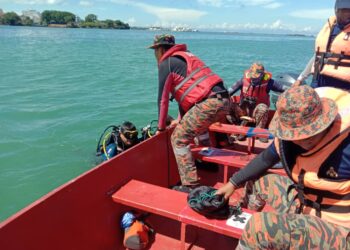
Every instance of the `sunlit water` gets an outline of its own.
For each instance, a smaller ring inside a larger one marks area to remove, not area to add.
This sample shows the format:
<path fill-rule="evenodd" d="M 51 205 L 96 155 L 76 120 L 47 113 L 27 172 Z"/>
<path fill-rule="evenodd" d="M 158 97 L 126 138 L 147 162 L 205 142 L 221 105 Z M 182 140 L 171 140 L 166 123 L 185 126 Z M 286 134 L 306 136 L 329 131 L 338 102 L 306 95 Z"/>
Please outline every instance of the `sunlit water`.
<path fill-rule="evenodd" d="M 155 33 L 151 31 L 41 28 L 0 26 L 0 220 L 4 219 L 58 186 L 95 166 L 95 150 L 98 137 L 105 127 L 112 124 L 119 124 L 124 120 L 130 120 L 140 128 L 157 118 L 157 67 L 153 51 L 145 48 L 151 44 Z M 273 74 L 285 72 L 301 72 L 312 53 L 314 38 L 271 35 L 208 33 L 175 33 L 178 43 L 187 43 L 190 50 L 201 58 L 217 73 L 224 79 L 226 86 L 230 85 L 241 77 L 243 71 L 255 60 L 262 61 Z M 176 117 L 176 105 L 172 104 L 171 113 Z"/>

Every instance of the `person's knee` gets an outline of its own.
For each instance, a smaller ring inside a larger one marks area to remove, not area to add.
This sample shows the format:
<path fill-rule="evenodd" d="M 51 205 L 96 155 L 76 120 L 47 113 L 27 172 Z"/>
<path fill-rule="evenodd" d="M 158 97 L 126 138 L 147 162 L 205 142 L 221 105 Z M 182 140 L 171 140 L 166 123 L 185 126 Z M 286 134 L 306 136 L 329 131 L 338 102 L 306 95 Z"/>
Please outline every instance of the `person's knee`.
<path fill-rule="evenodd" d="M 262 212 L 254 213 L 248 222 L 246 226 L 240 239 L 240 245 L 246 249 L 289 249 L 287 248 L 283 248 L 288 246 L 289 242 L 287 239 L 287 241 L 282 237 L 277 237 L 281 232 L 281 228 L 282 224 L 279 217 L 276 213 L 268 212 L 269 213 Z"/>

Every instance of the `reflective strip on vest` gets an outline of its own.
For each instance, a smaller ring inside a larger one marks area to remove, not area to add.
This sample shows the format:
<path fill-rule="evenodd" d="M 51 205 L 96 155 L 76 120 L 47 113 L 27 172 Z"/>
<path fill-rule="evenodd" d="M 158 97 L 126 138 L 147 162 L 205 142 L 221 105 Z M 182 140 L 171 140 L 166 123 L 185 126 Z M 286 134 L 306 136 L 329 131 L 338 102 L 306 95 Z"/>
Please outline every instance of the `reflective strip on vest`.
<path fill-rule="evenodd" d="M 199 79 L 188 88 L 183 94 L 180 99 L 180 103 L 182 103 L 182 102 L 189 92 L 194 88 L 200 83 L 210 76 L 214 75 L 214 73 L 210 73 L 212 74 L 206 75 L 204 76 Z"/>
<path fill-rule="evenodd" d="M 197 73 L 206 68 L 208 68 L 208 66 L 205 66 L 201 68 L 198 68 L 195 70 L 189 75 L 184 79 L 175 87 L 174 92 L 176 93 L 185 83 Z"/>

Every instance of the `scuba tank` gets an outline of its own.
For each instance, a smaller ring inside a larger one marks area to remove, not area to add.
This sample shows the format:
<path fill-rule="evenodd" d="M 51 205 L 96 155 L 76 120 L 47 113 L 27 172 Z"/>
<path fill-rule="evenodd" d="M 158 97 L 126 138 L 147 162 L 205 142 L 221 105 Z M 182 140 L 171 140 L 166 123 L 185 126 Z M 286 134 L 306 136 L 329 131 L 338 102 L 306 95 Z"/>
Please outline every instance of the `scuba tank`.
<path fill-rule="evenodd" d="M 120 132 L 120 126 L 110 125 L 104 130 L 99 139 L 96 150 L 96 156 L 101 157 L 103 161 L 107 160 L 117 155 L 118 151 L 117 150 L 118 137 Z"/>
<path fill-rule="evenodd" d="M 138 132 L 134 124 L 128 121 L 123 122 L 122 124 L 117 126 L 115 125 L 111 125 L 106 128 L 101 135 L 97 144 L 96 152 L 96 156 L 101 157 L 102 161 L 108 160 L 116 155 L 121 152 L 135 145 L 141 141 L 145 140 L 151 137 L 156 134 L 157 128 L 157 120 L 153 120 L 150 124 L 146 126 L 141 130 L 142 134 L 142 138 L 138 138 Z M 129 140 L 127 145 L 124 139 Z M 121 138 L 121 135 L 126 138 Z M 156 122 L 156 124 L 153 123 Z"/>
<path fill-rule="evenodd" d="M 123 122 L 121 125 L 111 125 L 106 128 L 101 135 L 98 141 L 96 149 L 96 156 L 100 157 L 104 161 L 108 160 L 115 156 L 119 153 L 124 151 L 140 142 L 145 140 L 151 137 L 156 134 L 157 128 L 157 120 L 153 120 L 151 123 L 144 127 L 141 131 L 142 137 L 138 139 L 138 132 L 134 124 L 128 121 Z M 128 140 L 127 145 L 124 139 Z M 123 138 L 120 136 L 123 135 Z"/>

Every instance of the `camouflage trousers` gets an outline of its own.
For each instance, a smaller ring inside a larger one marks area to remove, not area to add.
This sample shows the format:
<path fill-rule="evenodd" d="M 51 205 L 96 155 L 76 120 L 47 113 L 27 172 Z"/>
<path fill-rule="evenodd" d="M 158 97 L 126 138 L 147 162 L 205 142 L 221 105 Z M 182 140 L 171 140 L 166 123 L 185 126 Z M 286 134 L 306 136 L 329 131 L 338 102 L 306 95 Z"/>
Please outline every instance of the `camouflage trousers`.
<path fill-rule="evenodd" d="M 171 138 L 171 142 L 177 164 L 182 185 L 197 185 L 199 180 L 198 178 L 197 171 L 190 148 L 190 144 L 196 136 L 200 135 L 207 131 L 208 127 L 215 122 L 223 122 L 226 120 L 226 116 L 229 112 L 230 108 L 230 101 L 226 98 L 222 99 L 216 98 L 209 98 L 194 105 L 183 117 L 174 130 Z"/>
<path fill-rule="evenodd" d="M 242 112 L 246 115 L 250 116 L 250 117 L 254 118 L 256 126 L 257 127 L 261 128 L 265 128 L 266 125 L 268 120 L 268 116 L 269 108 L 266 104 L 260 103 L 254 109 L 250 109 L 247 107 L 242 107 Z M 244 123 L 243 125 L 245 125 Z"/>
<path fill-rule="evenodd" d="M 276 212 L 258 212 L 252 215 L 246 226 L 236 249 L 242 250 L 253 249 L 334 249 L 350 249 L 350 241 L 349 237 L 350 228 L 345 228 L 325 221 L 318 217 L 305 214 L 295 214 L 295 210 L 299 205 L 296 199 L 291 205 L 290 202 L 296 194 L 295 189 L 290 189 L 290 193 L 286 192 L 293 183 L 288 177 L 281 176 L 274 174 L 269 174 L 262 177 L 254 183 L 254 187 L 257 193 L 264 194 L 267 198 L 266 202 L 276 210 Z"/>

